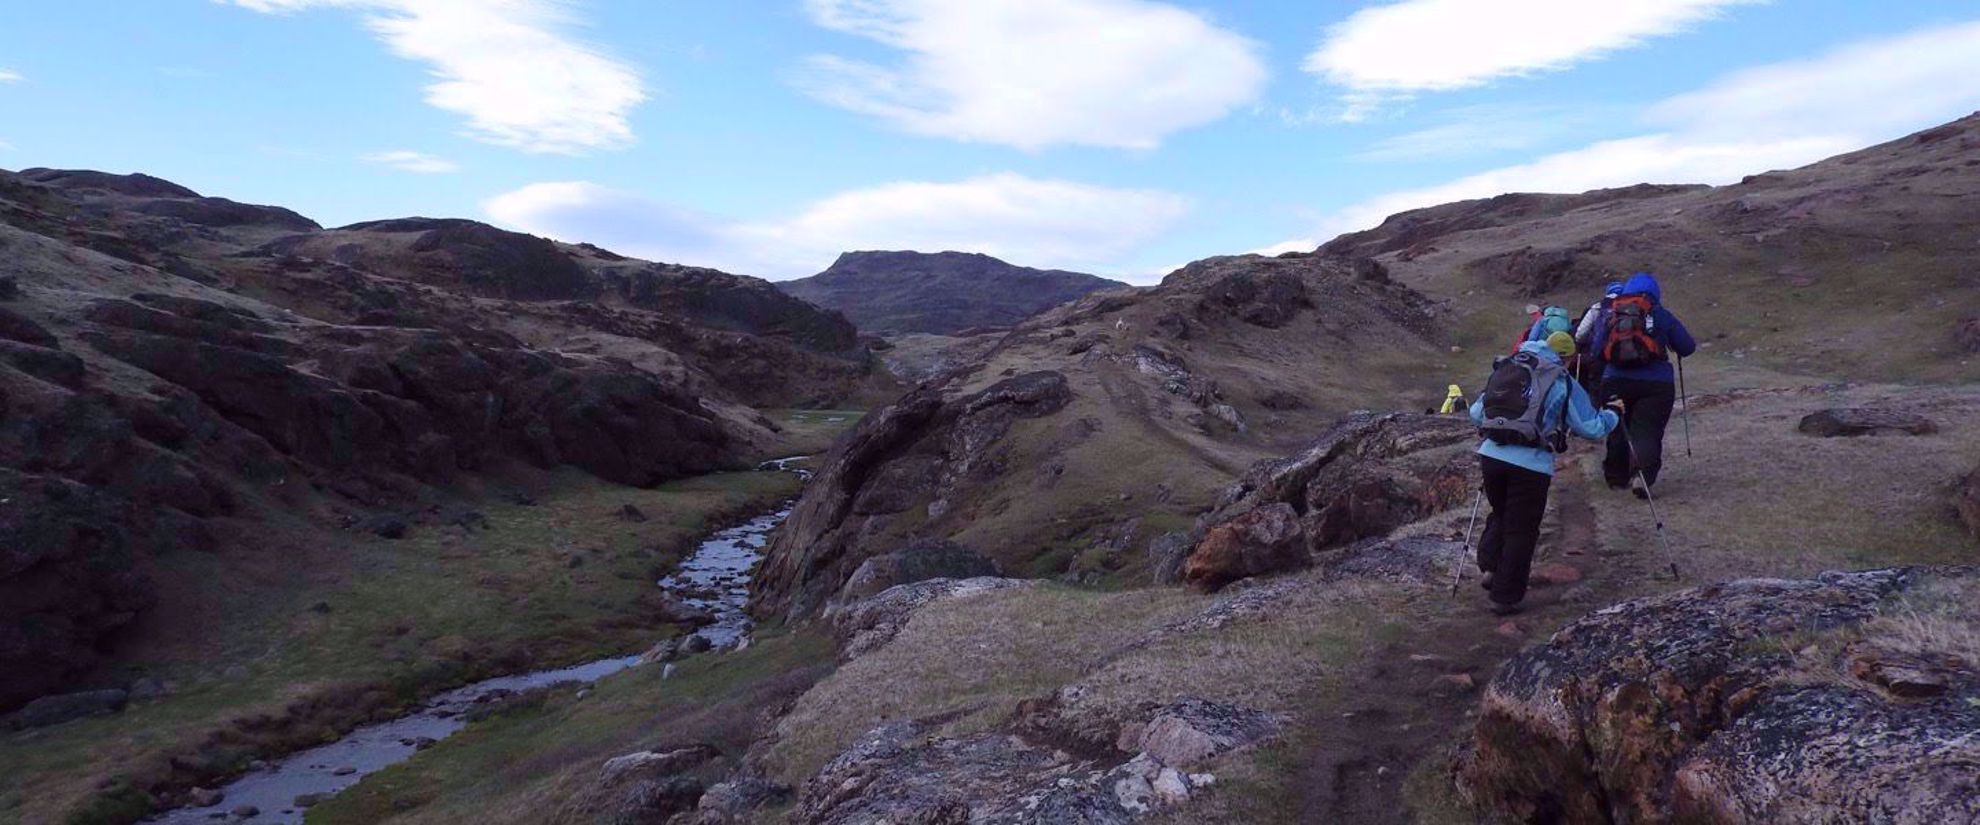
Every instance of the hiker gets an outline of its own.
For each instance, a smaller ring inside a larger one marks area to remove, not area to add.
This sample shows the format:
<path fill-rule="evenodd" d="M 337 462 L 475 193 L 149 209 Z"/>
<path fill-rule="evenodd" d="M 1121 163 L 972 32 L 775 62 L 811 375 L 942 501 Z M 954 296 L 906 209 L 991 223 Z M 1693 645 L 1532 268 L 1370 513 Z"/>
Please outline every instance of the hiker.
<path fill-rule="evenodd" d="M 1483 495 L 1491 507 L 1477 552 L 1476 564 L 1484 574 L 1483 586 L 1490 592 L 1492 613 L 1503 616 L 1519 612 L 1528 586 L 1528 578 L 1554 471 L 1554 455 L 1565 450 L 1567 431 L 1596 442 L 1611 434 L 1620 419 L 1615 409 L 1597 410 L 1587 392 L 1567 376 L 1562 358 L 1575 352 L 1571 333 L 1555 332 L 1544 342 L 1527 342 L 1516 355 L 1497 360 L 1487 385 L 1468 410 L 1485 439 L 1479 447 Z"/>
<path fill-rule="evenodd" d="M 1552 333 L 1570 331 L 1574 326 L 1566 309 L 1558 306 L 1548 306 L 1543 311 L 1529 305 L 1529 316 L 1533 319 L 1524 335 L 1516 342 L 1511 352 L 1517 353 L 1520 347 L 1529 342 L 1544 342 Z"/>
<path fill-rule="evenodd" d="M 1681 359 L 1695 353 L 1698 344 L 1679 319 L 1662 305 L 1660 285 L 1652 274 L 1641 271 L 1629 277 L 1611 303 L 1596 331 L 1595 348 L 1604 363 L 1602 397 L 1622 401 L 1624 426 L 1611 433 L 1603 466 L 1605 481 L 1611 489 L 1631 488 L 1638 498 L 1647 498 L 1661 471 L 1664 434 L 1677 399 L 1676 376 L 1670 356 Z"/>
<path fill-rule="evenodd" d="M 1455 414 L 1465 406 L 1465 398 L 1459 384 L 1449 384 L 1447 390 L 1447 394 L 1441 406 L 1436 414 L 1447 415 Z"/>
<path fill-rule="evenodd" d="M 1602 298 L 1591 304 L 1577 322 L 1575 334 L 1577 353 L 1573 366 L 1576 379 L 1591 395 L 1600 396 L 1603 367 L 1595 341 L 1596 334 L 1604 322 L 1604 315 L 1612 302 L 1621 292 L 1623 285 L 1621 281 L 1612 281 L 1605 285 Z"/>

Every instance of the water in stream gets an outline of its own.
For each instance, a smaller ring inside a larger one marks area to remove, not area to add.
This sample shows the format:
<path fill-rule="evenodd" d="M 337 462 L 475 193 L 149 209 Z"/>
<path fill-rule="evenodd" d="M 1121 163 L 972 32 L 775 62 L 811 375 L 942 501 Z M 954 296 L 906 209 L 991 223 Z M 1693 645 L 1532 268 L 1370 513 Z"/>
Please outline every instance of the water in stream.
<path fill-rule="evenodd" d="M 591 662 L 567 668 L 527 673 L 490 679 L 440 694 L 409 715 L 356 729 L 339 740 L 281 758 L 222 787 L 223 799 L 216 806 L 177 808 L 144 821 L 158 825 L 186 825 L 219 821 L 245 823 L 301 823 L 305 812 L 298 798 L 324 798 L 350 787 L 364 777 L 411 757 L 418 750 L 465 727 L 463 713 L 516 692 L 559 684 L 586 684 L 638 664 L 638 655 Z M 685 602 L 713 612 L 716 621 L 695 631 L 718 650 L 740 644 L 753 626 L 745 611 L 750 577 L 772 530 L 791 513 L 792 503 L 785 502 L 772 511 L 710 536 L 660 586 L 679 595 Z M 791 466 L 804 457 L 793 457 L 765 463 L 760 469 L 793 472 L 808 480 L 810 472 Z M 251 808 L 256 812 L 244 818 L 233 813 Z"/>

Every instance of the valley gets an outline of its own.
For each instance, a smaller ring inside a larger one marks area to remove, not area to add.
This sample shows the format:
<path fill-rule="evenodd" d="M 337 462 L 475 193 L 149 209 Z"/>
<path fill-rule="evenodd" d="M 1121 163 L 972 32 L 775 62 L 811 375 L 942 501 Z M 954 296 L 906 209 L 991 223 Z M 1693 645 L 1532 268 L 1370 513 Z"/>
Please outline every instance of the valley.
<path fill-rule="evenodd" d="M 0 665 L 0 821 L 126 823 L 190 805 L 181 819 L 334 823 L 1394 822 L 1813 821 L 1833 810 L 1867 821 L 1980 821 L 1980 643 L 1980 270 L 1980 114 L 1881 145 L 1725 187 L 1650 185 L 1572 195 L 1518 194 L 1416 210 L 1302 253 L 1208 257 L 1142 288 L 962 254 L 852 253 L 800 288 L 451 220 L 407 218 L 325 228 L 291 211 L 204 196 L 156 177 L 41 169 L 0 173 Z M 1653 505 L 1602 483 L 1599 445 L 1562 455 L 1523 614 L 1489 615 L 1472 561 L 1477 427 L 1433 411 L 1449 383 L 1475 393 L 1535 303 L 1585 308 L 1608 280 L 1638 269 L 1658 272 L 1669 305 L 1700 338 Z M 644 664 L 469 701 L 459 731 L 337 778 L 336 793 L 240 816 L 225 784 L 483 679 L 646 655 Z M 1065 293 L 1007 285 L 1048 275 Z"/>

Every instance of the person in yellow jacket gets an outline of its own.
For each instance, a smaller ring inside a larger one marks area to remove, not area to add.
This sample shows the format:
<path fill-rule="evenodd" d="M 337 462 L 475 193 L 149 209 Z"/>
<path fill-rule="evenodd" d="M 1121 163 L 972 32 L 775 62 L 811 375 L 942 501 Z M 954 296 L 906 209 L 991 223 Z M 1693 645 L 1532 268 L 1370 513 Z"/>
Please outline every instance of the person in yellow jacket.
<path fill-rule="evenodd" d="M 1451 384 L 1447 390 L 1447 395 L 1438 413 L 1444 415 L 1450 415 L 1465 412 L 1467 407 L 1466 400 L 1459 385 Z"/>

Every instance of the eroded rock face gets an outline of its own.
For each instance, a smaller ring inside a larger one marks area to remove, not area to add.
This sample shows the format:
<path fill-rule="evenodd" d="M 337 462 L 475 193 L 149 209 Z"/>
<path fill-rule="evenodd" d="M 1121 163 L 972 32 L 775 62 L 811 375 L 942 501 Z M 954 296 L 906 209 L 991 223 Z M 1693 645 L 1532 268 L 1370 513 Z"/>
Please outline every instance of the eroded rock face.
<path fill-rule="evenodd" d="M 1942 653 L 1905 653 L 1847 640 L 1902 598 L 1933 588 L 1956 604 L 1980 591 L 1980 568 L 1906 568 L 1826 575 L 1813 581 L 1743 580 L 1624 603 L 1586 617 L 1507 663 L 1485 692 L 1473 750 L 1461 773 L 1468 791 L 1491 814 L 1542 822 L 1638 822 L 1691 821 L 1738 823 L 1817 821 L 1967 822 L 1980 814 L 1980 664 Z"/>
<path fill-rule="evenodd" d="M 1050 824 L 1067 823 L 1127 823 L 1186 804 L 1195 792 L 1214 783 L 1215 776 L 1190 770 L 1226 753 L 1249 746 L 1276 733 L 1282 720 L 1253 710 L 1186 697 L 1121 730 L 1121 754 L 1080 757 L 1017 733 L 993 732 L 957 738 L 936 737 L 929 726 L 913 721 L 895 722 L 873 730 L 806 782 L 792 821 L 817 825 L 873 822 Z"/>
<path fill-rule="evenodd" d="M 1290 504 L 1274 503 L 1251 511 L 1210 529 L 1184 562 L 1182 576 L 1184 582 L 1204 591 L 1213 591 L 1240 579 L 1304 568 L 1311 563 L 1305 534 L 1298 515 Z"/>
<path fill-rule="evenodd" d="M 1477 483 L 1476 459 L 1470 454 L 1476 431 L 1467 420 L 1450 416 L 1356 413 L 1343 419 L 1310 446 L 1291 457 L 1258 464 L 1223 492 L 1218 508 L 1198 521 L 1199 539 L 1184 565 L 1184 579 L 1209 590 L 1245 576 L 1303 567 L 1314 554 L 1376 536 L 1466 502 Z M 1271 566 L 1239 563 L 1248 553 L 1259 560 L 1273 559 Z M 1300 548 L 1296 554 L 1286 547 L 1289 541 Z"/>
<path fill-rule="evenodd" d="M 840 644 L 842 659 L 850 660 L 884 646 L 900 632 L 918 609 L 939 599 L 966 597 L 996 590 L 1030 586 L 1036 582 L 1026 580 L 979 577 L 966 579 L 931 579 L 893 587 L 875 596 L 840 607 L 833 615 L 834 628 Z"/>
<path fill-rule="evenodd" d="M 996 477 L 1004 467 L 1002 439 L 1016 420 L 1054 415 L 1072 398 L 1063 375 L 1051 370 L 1018 375 L 971 394 L 946 399 L 940 386 L 926 386 L 868 417 L 836 447 L 766 551 L 764 566 L 753 584 L 754 608 L 767 615 L 805 616 L 820 611 L 870 557 L 890 549 L 878 540 L 896 514 L 913 512 L 935 525 L 948 513 L 950 492 L 968 483 Z"/>
<path fill-rule="evenodd" d="M 609 759 L 602 765 L 596 778 L 566 801 L 562 813 L 574 821 L 599 821 L 637 825 L 662 825 L 675 816 L 696 808 L 706 789 L 704 781 L 695 771 L 719 759 L 720 752 L 709 745 L 696 745 L 663 752 L 641 751 Z"/>
<path fill-rule="evenodd" d="M 1820 437 L 1848 437 L 1885 434 L 1925 435 L 1937 432 L 1938 426 L 1929 419 L 1915 413 L 1879 408 L 1840 408 L 1818 411 L 1802 418 L 1798 425 L 1799 432 Z"/>

